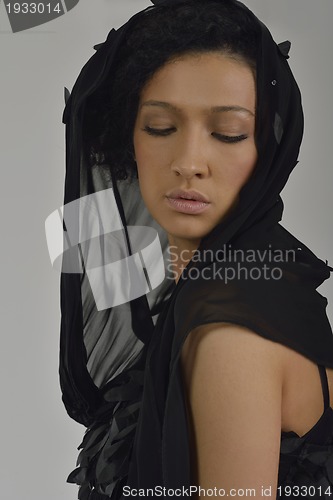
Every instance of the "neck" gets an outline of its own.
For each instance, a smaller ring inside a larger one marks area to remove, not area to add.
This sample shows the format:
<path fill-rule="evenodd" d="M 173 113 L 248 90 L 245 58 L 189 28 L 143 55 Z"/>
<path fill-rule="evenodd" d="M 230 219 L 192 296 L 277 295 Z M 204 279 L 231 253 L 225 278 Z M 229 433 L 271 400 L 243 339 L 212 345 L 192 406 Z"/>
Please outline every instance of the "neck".
<path fill-rule="evenodd" d="M 184 240 L 180 238 L 175 237 L 169 234 L 168 236 L 169 244 L 169 251 L 170 259 L 169 261 L 170 269 L 177 284 L 184 269 L 193 257 L 194 253 L 198 248 L 201 240 Z"/>

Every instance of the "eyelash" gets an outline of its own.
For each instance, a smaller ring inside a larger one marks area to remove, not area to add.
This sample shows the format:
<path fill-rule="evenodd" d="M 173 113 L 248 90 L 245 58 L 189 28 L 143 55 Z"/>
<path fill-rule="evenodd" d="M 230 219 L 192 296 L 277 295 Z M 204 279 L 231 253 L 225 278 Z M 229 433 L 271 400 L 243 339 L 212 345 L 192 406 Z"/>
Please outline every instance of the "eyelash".
<path fill-rule="evenodd" d="M 237 136 L 228 136 L 216 133 L 212 133 L 212 136 L 221 141 L 222 142 L 228 143 L 231 144 L 235 143 L 240 142 L 248 138 L 248 136 L 244 134 Z"/>
<path fill-rule="evenodd" d="M 168 135 L 176 130 L 174 127 L 165 129 L 155 129 L 148 126 L 146 126 L 143 130 L 149 134 L 149 135 L 163 137 L 168 136 Z"/>
<path fill-rule="evenodd" d="M 227 143 L 228 144 L 232 144 L 243 141 L 244 140 L 248 138 L 248 136 L 244 134 L 237 136 L 228 136 L 216 133 L 212 133 L 212 136 L 221 142 Z M 143 130 L 149 134 L 150 135 L 157 137 L 165 137 L 169 135 L 176 130 L 174 127 L 165 129 L 155 129 L 148 126 L 146 126 Z"/>

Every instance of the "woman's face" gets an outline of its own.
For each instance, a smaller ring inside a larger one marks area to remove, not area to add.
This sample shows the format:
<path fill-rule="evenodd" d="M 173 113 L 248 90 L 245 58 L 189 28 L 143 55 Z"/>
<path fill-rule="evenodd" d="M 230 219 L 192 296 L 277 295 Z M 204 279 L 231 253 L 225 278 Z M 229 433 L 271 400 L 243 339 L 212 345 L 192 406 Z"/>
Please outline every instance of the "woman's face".
<path fill-rule="evenodd" d="M 141 93 L 138 113 L 134 129 L 134 146 L 141 192 L 145 203 L 152 216 L 169 233 L 169 240 L 186 248 L 197 248 L 200 242 L 226 215 L 237 202 L 239 191 L 249 178 L 258 160 L 254 137 L 255 125 L 255 83 L 252 71 L 248 65 L 215 52 L 198 55 L 188 55 L 165 65 L 153 75 Z"/>

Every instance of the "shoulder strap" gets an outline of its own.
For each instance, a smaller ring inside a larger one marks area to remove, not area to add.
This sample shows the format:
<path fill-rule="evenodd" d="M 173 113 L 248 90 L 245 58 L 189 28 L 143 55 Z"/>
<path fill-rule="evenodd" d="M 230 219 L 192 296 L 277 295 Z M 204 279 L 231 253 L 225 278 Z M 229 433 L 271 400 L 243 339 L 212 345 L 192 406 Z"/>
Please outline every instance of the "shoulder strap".
<path fill-rule="evenodd" d="M 322 365 L 318 365 L 321 381 L 323 393 L 324 405 L 324 410 L 326 410 L 330 405 L 330 399 L 328 381 L 325 366 Z"/>

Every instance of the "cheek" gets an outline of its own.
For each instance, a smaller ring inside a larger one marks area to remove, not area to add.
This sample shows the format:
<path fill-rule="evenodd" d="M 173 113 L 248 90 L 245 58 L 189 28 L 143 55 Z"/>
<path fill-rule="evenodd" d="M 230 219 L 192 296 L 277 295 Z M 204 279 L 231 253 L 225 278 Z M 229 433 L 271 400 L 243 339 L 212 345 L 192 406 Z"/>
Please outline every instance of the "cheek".
<path fill-rule="evenodd" d="M 144 183 L 145 178 L 147 175 L 148 166 L 151 165 L 150 156 L 150 150 L 145 146 L 145 142 L 141 138 L 139 141 L 137 134 L 134 134 L 133 142 L 134 148 L 134 153 L 137 166 L 137 169 L 140 186 Z"/>
<path fill-rule="evenodd" d="M 139 184 L 144 199 L 153 197 L 163 189 L 166 181 L 168 182 L 171 173 L 170 166 L 170 155 L 172 150 L 164 145 L 158 144 L 159 141 L 154 138 L 147 137 L 140 133 L 136 141 L 134 137 L 134 150 L 137 168 Z M 152 193 L 152 186 L 154 186 L 154 190 Z"/>
<path fill-rule="evenodd" d="M 152 171 L 157 160 L 161 155 L 153 142 L 149 138 L 142 134 L 138 133 L 139 134 L 134 134 L 134 142 L 133 140 L 135 157 L 137 164 L 139 174 L 141 170 L 143 174 L 149 165 L 149 171 Z"/>
<path fill-rule="evenodd" d="M 138 178 L 141 194 L 145 203 L 149 210 L 151 210 L 154 204 L 155 195 L 158 190 L 159 183 L 156 175 L 156 159 L 157 157 L 147 139 L 139 133 L 138 135 L 134 134 L 133 140 L 135 159 L 136 161 Z M 151 189 L 153 185 L 155 189 Z"/>
<path fill-rule="evenodd" d="M 138 166 L 142 164 L 145 154 L 145 149 L 143 146 L 143 141 L 139 139 L 139 134 L 140 133 L 135 130 L 133 135 L 133 139 L 134 153 L 135 159 L 138 165 Z"/>
<path fill-rule="evenodd" d="M 257 161 L 257 152 L 255 146 L 250 145 L 245 147 L 240 148 L 237 152 L 233 151 L 232 156 L 223 158 L 225 167 L 219 171 L 219 176 L 222 184 L 224 184 L 225 188 L 235 194 L 244 186 L 251 176 L 255 168 Z"/>

